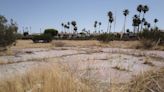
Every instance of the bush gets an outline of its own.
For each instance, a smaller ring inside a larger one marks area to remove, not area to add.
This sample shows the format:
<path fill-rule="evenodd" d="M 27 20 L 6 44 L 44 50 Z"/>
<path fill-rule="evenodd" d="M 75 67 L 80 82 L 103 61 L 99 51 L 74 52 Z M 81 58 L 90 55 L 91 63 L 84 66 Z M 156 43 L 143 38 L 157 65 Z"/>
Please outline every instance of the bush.
<path fill-rule="evenodd" d="M 162 41 L 164 41 L 164 32 L 163 32 L 159 30 L 149 30 L 145 29 L 145 30 L 140 33 L 139 32 L 139 37 L 142 39 L 147 39 L 155 41 L 158 41 L 160 39 Z"/>
<path fill-rule="evenodd" d="M 150 48 L 154 46 L 159 44 L 163 44 L 164 40 L 164 32 L 163 32 L 159 30 L 154 30 L 156 29 L 152 30 L 149 30 L 145 29 L 145 30 L 141 32 L 138 34 L 141 40 L 141 42 L 144 46 L 146 48 Z"/>
<path fill-rule="evenodd" d="M 104 33 L 106 34 L 101 34 L 96 37 L 97 39 L 98 40 L 103 42 L 107 42 L 115 40 L 114 39 L 114 34 L 110 34 Z"/>
<path fill-rule="evenodd" d="M 48 34 L 52 36 L 57 36 L 58 32 L 58 30 L 54 29 L 46 29 L 44 32 L 44 34 Z"/>
<path fill-rule="evenodd" d="M 13 20 L 11 23 L 8 23 L 6 18 L 5 17 L 0 15 L 0 47 L 5 47 L 13 44 L 16 40 L 16 33 L 18 28 L 14 22 L 13 24 Z"/>
<path fill-rule="evenodd" d="M 47 43 L 47 42 L 51 42 L 53 37 L 51 35 L 47 34 L 42 34 L 40 35 L 33 35 L 32 39 L 34 43 L 42 42 Z"/>

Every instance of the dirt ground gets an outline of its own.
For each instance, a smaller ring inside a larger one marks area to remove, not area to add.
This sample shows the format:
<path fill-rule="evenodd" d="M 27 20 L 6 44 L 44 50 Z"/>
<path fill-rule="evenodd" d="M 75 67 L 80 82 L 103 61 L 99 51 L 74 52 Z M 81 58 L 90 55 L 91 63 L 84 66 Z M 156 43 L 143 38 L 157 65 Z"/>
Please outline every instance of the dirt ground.
<path fill-rule="evenodd" d="M 71 74 L 80 79 L 86 79 L 95 81 L 96 83 L 103 84 L 108 84 L 112 83 L 116 84 L 125 83 L 129 82 L 135 76 L 139 75 L 144 72 L 151 70 L 157 70 L 161 68 L 164 68 L 164 51 L 148 50 L 140 50 L 132 49 L 134 45 L 138 44 L 138 42 L 137 41 L 131 42 L 122 42 L 124 41 L 118 42 L 112 42 L 108 44 L 104 44 L 100 43 L 97 41 L 54 41 L 51 43 L 32 43 L 32 41 L 27 41 L 19 40 L 16 46 L 9 48 L 12 53 L 12 54 L 1 56 L 0 57 L 0 80 L 13 76 L 15 74 L 21 74 L 26 73 L 26 70 L 29 70 L 32 66 L 38 67 L 45 64 L 46 63 L 54 63 L 59 66 L 64 70 L 62 71 L 69 71 Z M 59 44 L 63 47 L 56 46 L 56 44 Z M 105 88 L 107 86 L 104 86 L 104 90 Z"/>

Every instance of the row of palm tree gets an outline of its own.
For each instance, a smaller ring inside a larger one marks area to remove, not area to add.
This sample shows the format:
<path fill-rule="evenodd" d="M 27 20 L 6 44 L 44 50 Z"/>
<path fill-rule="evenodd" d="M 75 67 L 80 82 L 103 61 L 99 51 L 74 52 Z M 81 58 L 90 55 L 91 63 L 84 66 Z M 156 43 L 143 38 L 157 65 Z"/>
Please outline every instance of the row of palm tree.
<path fill-rule="evenodd" d="M 67 24 L 61 23 L 62 29 L 62 31 L 63 29 L 66 34 L 67 32 L 70 33 L 70 29 L 72 24 L 72 33 L 76 33 L 77 31 L 77 25 L 76 21 L 72 21 L 71 23 L 69 22 L 65 23 Z"/>
<path fill-rule="evenodd" d="M 149 11 L 149 7 L 147 5 L 143 5 L 142 4 L 138 5 L 136 9 L 138 13 L 139 14 L 135 14 L 132 19 L 132 25 L 134 28 L 133 32 L 135 32 L 133 33 L 139 32 L 143 30 L 143 25 L 144 27 L 145 28 L 150 29 L 151 25 L 147 20 L 146 21 L 145 14 Z M 71 27 L 72 24 L 72 33 L 77 33 L 77 25 L 76 21 L 71 21 L 73 22 L 69 22 L 66 24 L 63 23 L 61 24 L 65 31 L 66 33 L 66 28 L 68 32 Z M 111 32 L 112 24 L 113 23 L 115 19 L 114 19 L 112 11 L 110 11 L 107 13 L 108 19 L 107 33 L 110 33 Z M 126 29 L 127 16 L 129 15 L 129 11 L 128 9 L 124 9 L 123 11 L 124 19 L 123 29 L 123 33 L 125 33 Z M 98 30 L 100 34 L 100 27 L 102 24 L 101 22 L 95 21 L 94 24 L 95 33 L 97 33 Z M 158 21 L 158 19 L 154 19 L 154 28 L 158 27 L 156 25 L 156 24 Z M 141 16 L 142 14 L 142 18 Z"/>
<path fill-rule="evenodd" d="M 100 26 L 103 24 L 100 22 L 95 21 L 94 23 L 95 33 L 98 33 L 96 32 L 99 31 L 100 34 Z M 98 30 L 97 30 L 97 28 L 98 26 Z"/>
<path fill-rule="evenodd" d="M 136 10 L 140 13 L 139 14 L 135 14 L 133 17 L 132 23 L 133 21 L 132 25 L 134 28 L 134 33 L 136 33 L 136 31 L 139 32 L 143 30 L 143 26 L 144 24 L 145 28 L 149 29 L 151 26 L 151 25 L 147 20 L 146 22 L 145 15 L 149 10 L 149 7 L 146 5 L 140 5 L 142 4 L 138 5 Z M 111 27 L 113 20 L 114 22 L 113 14 L 110 10 L 108 13 L 109 21 L 108 22 L 107 33 L 110 32 L 111 32 Z M 125 16 L 124 20 L 123 29 L 123 33 L 125 33 L 126 28 L 127 16 L 129 15 L 129 11 L 130 10 L 126 9 L 123 11 L 123 15 Z M 154 19 L 154 24 L 155 22 L 154 28 L 158 27 L 156 25 L 156 24 L 158 21 L 158 19 Z M 141 16 L 142 13 L 142 18 Z M 110 22 L 110 27 L 109 25 Z"/>
<path fill-rule="evenodd" d="M 109 11 L 108 14 L 108 18 L 109 16 L 108 21 L 107 33 L 111 32 L 112 23 L 114 20 L 112 11 Z M 110 27 L 109 25 L 110 22 Z"/>

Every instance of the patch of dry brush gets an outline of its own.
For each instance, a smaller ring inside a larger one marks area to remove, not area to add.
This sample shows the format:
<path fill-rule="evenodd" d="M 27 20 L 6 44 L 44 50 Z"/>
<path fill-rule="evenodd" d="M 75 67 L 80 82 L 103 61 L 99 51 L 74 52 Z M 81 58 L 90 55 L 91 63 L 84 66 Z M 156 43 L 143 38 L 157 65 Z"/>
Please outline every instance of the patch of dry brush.
<path fill-rule="evenodd" d="M 80 82 L 75 78 L 67 73 L 61 71 L 60 69 L 51 67 L 44 67 L 40 68 L 35 68 L 29 71 L 22 76 L 23 75 L 18 75 L 14 77 L 9 79 L 3 80 L 0 81 L 0 92 L 91 92 L 88 86 L 85 85 Z"/>
<path fill-rule="evenodd" d="M 148 72 L 144 72 L 144 73 L 138 76 L 137 76 L 128 83 L 123 85 L 123 86 L 116 87 L 116 85 L 113 89 L 115 90 L 111 92 L 164 92 L 164 76 L 163 78 L 164 72 L 164 68 L 161 69 L 157 71 L 154 71 L 152 70 Z"/>

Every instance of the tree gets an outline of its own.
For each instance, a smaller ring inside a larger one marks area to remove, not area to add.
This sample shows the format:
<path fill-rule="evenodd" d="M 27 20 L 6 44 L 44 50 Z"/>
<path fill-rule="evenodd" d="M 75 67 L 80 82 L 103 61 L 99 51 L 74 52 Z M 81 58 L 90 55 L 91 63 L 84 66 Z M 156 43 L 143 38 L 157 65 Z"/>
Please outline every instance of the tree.
<path fill-rule="evenodd" d="M 158 19 L 154 19 L 154 27 L 157 27 L 156 24 L 158 21 Z"/>
<path fill-rule="evenodd" d="M 137 6 L 137 11 L 139 12 L 139 16 L 138 17 L 140 18 L 143 8 L 143 5 L 141 4 Z M 140 26 L 139 24 L 138 27 L 138 31 L 139 33 Z"/>
<path fill-rule="evenodd" d="M 53 38 L 53 36 L 57 36 L 58 32 L 58 30 L 54 29 L 45 29 L 44 34 L 48 34 L 52 36 Z"/>
<path fill-rule="evenodd" d="M 142 32 L 144 21 L 145 23 L 144 19 L 145 21 L 145 16 L 146 12 L 150 11 L 149 10 L 149 7 L 146 5 L 145 5 L 142 7 L 143 15 L 142 21 L 143 20 L 141 23 L 141 30 Z"/>
<path fill-rule="evenodd" d="M 18 29 L 17 24 L 13 22 L 13 20 L 9 22 L 11 23 L 8 23 L 8 21 L 4 16 L 0 15 L 0 47 L 5 47 L 13 44 L 16 40 L 16 34 Z"/>
<path fill-rule="evenodd" d="M 96 30 L 97 27 L 97 23 L 99 22 L 95 21 L 94 23 L 95 33 L 97 33 L 97 28 Z"/>
<path fill-rule="evenodd" d="M 64 28 L 64 23 L 61 23 L 62 28 L 62 32 Z"/>
<path fill-rule="evenodd" d="M 145 30 L 147 28 L 148 22 L 146 21 L 144 22 Z"/>
<path fill-rule="evenodd" d="M 141 13 L 143 9 L 143 4 L 142 6 L 141 4 L 137 6 L 137 10 L 139 13 L 139 19 L 141 14 Z"/>
<path fill-rule="evenodd" d="M 100 27 L 102 24 L 103 23 L 99 22 L 99 34 L 101 32 L 100 29 Z"/>
<path fill-rule="evenodd" d="M 137 28 L 137 32 L 139 32 L 139 26 L 141 24 L 141 21 L 138 15 L 134 15 L 134 17 L 133 17 L 133 24 L 132 24 L 134 28 L 134 33 L 136 33 L 136 28 Z M 138 27 L 138 28 L 137 28 Z"/>
<path fill-rule="evenodd" d="M 77 29 L 76 25 L 77 25 L 76 21 L 72 21 L 71 23 L 74 28 L 73 29 L 73 33 L 74 33 L 78 31 L 74 29 Z"/>
<path fill-rule="evenodd" d="M 109 21 L 108 22 L 107 32 L 111 32 L 111 24 L 112 24 L 112 22 L 114 21 L 113 14 L 111 11 L 108 12 Z M 110 23 L 110 28 L 109 28 L 109 23 Z M 110 29 L 110 30 L 109 29 Z"/>
<path fill-rule="evenodd" d="M 69 32 L 70 27 L 70 22 L 67 22 L 67 24 L 68 34 L 70 31 Z"/>
<path fill-rule="evenodd" d="M 125 34 L 126 26 L 126 17 L 129 13 L 129 10 L 127 9 L 126 8 L 123 12 L 124 17 L 125 15 L 124 24 L 124 32 Z"/>
<path fill-rule="evenodd" d="M 150 29 L 151 25 L 149 22 L 147 25 L 148 31 Z"/>

